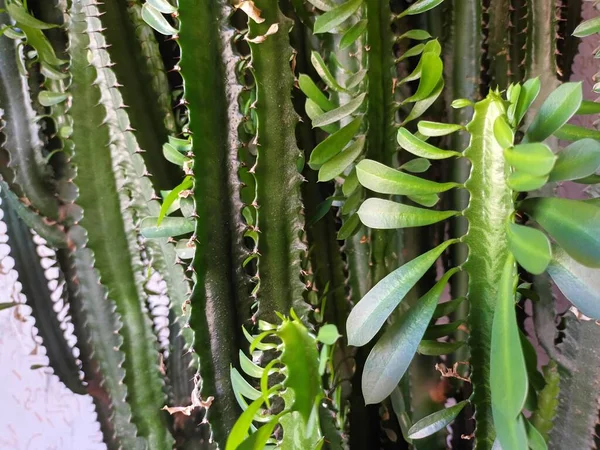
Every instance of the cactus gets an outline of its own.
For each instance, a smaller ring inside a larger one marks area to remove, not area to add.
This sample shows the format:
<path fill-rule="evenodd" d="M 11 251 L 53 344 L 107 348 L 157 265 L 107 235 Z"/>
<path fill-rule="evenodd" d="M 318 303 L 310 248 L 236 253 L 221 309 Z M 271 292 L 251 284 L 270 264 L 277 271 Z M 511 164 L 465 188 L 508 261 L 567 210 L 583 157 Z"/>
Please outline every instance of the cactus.
<path fill-rule="evenodd" d="M 600 264 L 598 199 L 574 200 L 557 197 L 554 187 L 574 181 L 597 190 L 600 149 L 598 132 L 566 123 L 576 114 L 598 114 L 597 103 L 583 101 L 580 83 L 559 83 L 568 75 L 577 37 L 599 32 L 595 21 L 579 23 L 580 3 L 510 0 L 471 1 L 405 0 L 178 0 L 0 0 L 0 199 L 15 267 L 55 375 L 74 392 L 92 395 L 106 446 L 111 449 L 365 448 L 439 448 L 512 449 L 592 446 L 598 411 L 597 324 L 585 318 L 600 319 L 596 271 Z M 524 331 L 522 307 L 531 303 L 537 341 L 551 359 L 541 374 L 534 346 Z M 555 311 L 556 288 L 575 306 L 563 316 Z M 47 279 L 46 263 L 59 275 Z"/>

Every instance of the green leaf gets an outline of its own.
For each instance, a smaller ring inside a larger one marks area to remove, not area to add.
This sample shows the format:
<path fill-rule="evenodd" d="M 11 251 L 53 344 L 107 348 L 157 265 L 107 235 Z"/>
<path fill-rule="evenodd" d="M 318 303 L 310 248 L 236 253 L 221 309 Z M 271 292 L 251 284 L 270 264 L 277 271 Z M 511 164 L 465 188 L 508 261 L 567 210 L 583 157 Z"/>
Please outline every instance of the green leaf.
<path fill-rule="evenodd" d="M 320 328 L 317 336 L 317 340 L 322 343 L 330 346 L 335 344 L 335 343 L 341 336 L 338 331 L 336 326 L 333 324 L 326 324 Z"/>
<path fill-rule="evenodd" d="M 518 278 L 514 259 L 510 253 L 506 259 L 500 280 L 492 327 L 490 372 L 491 398 L 494 420 L 496 424 L 505 423 L 509 429 L 517 425 L 517 419 L 524 405 L 528 389 L 526 365 L 521 345 L 515 307 L 515 291 Z M 511 445 L 510 437 L 498 430 L 498 437 L 503 448 L 518 448 Z"/>
<path fill-rule="evenodd" d="M 318 205 L 314 214 L 310 219 L 307 224 L 309 227 L 313 225 L 323 218 L 329 211 L 334 201 L 333 197 L 329 197 Z"/>
<path fill-rule="evenodd" d="M 243 350 L 239 349 L 239 353 L 240 367 L 243 371 L 245 373 L 249 376 L 257 379 L 261 378 L 264 372 L 264 369 L 256 364 L 252 361 L 246 355 Z"/>
<path fill-rule="evenodd" d="M 533 143 L 529 144 L 522 144 L 510 147 L 504 149 L 504 156 L 507 162 L 518 171 L 524 173 L 540 177 L 547 175 L 552 171 L 557 158 L 546 144 L 540 143 Z"/>
<path fill-rule="evenodd" d="M 173 146 L 169 143 L 165 143 L 162 148 L 163 154 L 166 160 L 183 168 L 184 163 L 190 159 L 186 157 Z"/>
<path fill-rule="evenodd" d="M 455 405 L 436 412 L 417 421 L 409 430 L 409 437 L 412 439 L 421 439 L 430 436 L 438 431 L 443 429 L 453 421 L 469 402 L 468 400 L 463 400 Z"/>
<path fill-rule="evenodd" d="M 433 316 L 434 320 L 448 315 L 455 311 L 462 303 L 467 297 L 459 297 L 443 303 L 441 303 L 437 306 Z"/>
<path fill-rule="evenodd" d="M 502 450 L 506 448 L 513 450 L 528 450 L 528 442 L 527 433 L 522 415 L 516 418 L 506 418 L 502 413 L 492 409 L 494 416 L 494 425 L 496 429 L 497 438 L 491 450 Z"/>
<path fill-rule="evenodd" d="M 571 144 L 560 152 L 554 167 L 548 180 L 553 182 L 558 181 L 577 180 L 594 174 L 600 167 L 600 142 L 593 139 L 584 139 Z"/>
<path fill-rule="evenodd" d="M 462 99 L 456 99 L 452 101 L 451 106 L 452 108 L 457 109 L 461 109 L 467 107 L 472 107 L 474 103 L 470 100 L 460 98 Z"/>
<path fill-rule="evenodd" d="M 403 101 L 402 104 L 424 100 L 426 98 L 434 91 L 439 82 L 442 77 L 443 69 L 443 63 L 440 57 L 434 53 L 424 53 L 421 58 L 420 64 L 422 65 L 422 70 L 419 85 L 415 94 Z"/>
<path fill-rule="evenodd" d="M 536 190 L 540 188 L 546 184 L 548 180 L 548 176 L 536 176 L 532 175 L 522 172 L 514 172 L 509 175 L 507 181 L 507 185 L 513 190 L 517 192 L 524 192 Z"/>
<path fill-rule="evenodd" d="M 422 339 L 429 340 L 433 340 L 444 337 L 448 336 L 455 332 L 462 325 L 466 323 L 461 320 L 457 320 L 457 321 L 441 324 L 430 325 L 427 329 Z"/>
<path fill-rule="evenodd" d="M 591 115 L 600 114 L 600 102 L 597 101 L 583 100 L 581 105 L 575 115 Z"/>
<path fill-rule="evenodd" d="M 59 27 L 59 25 L 46 23 L 35 18 L 28 13 L 24 6 L 14 2 L 6 3 L 6 9 L 11 17 L 16 21 L 18 25 L 24 25 L 31 28 L 39 30 L 43 30 L 55 28 Z"/>
<path fill-rule="evenodd" d="M 407 15 L 414 15 L 423 13 L 432 9 L 441 4 L 444 0 L 419 0 L 410 6 L 398 16 L 399 18 L 403 17 Z"/>
<path fill-rule="evenodd" d="M 436 194 L 424 194 L 420 195 L 410 195 L 406 197 L 416 203 L 430 208 L 436 205 L 439 201 L 439 196 Z"/>
<path fill-rule="evenodd" d="M 411 111 L 402 123 L 402 126 L 411 121 L 418 118 L 426 112 L 437 99 L 440 95 L 444 87 L 444 79 L 440 79 L 438 84 L 428 97 L 415 103 Z M 430 41 L 433 42 L 438 42 L 436 41 Z"/>
<path fill-rule="evenodd" d="M 358 179 L 362 186 L 375 192 L 384 194 L 401 195 L 418 195 L 435 194 L 447 191 L 460 185 L 456 183 L 438 183 L 398 171 L 378 162 L 368 159 L 364 159 L 357 164 L 356 169 Z"/>
<path fill-rule="evenodd" d="M 505 149 L 513 146 L 514 138 L 514 132 L 508 123 L 505 116 L 499 116 L 496 120 L 494 124 L 494 134 L 495 138 L 501 147 Z"/>
<path fill-rule="evenodd" d="M 418 348 L 418 353 L 427 356 L 440 356 L 452 353 L 464 346 L 465 342 L 461 341 L 451 342 L 441 342 L 433 340 L 422 340 Z"/>
<path fill-rule="evenodd" d="M 179 199 L 179 194 L 185 190 L 190 189 L 193 184 L 193 178 L 190 176 L 186 176 L 182 182 L 176 187 L 171 190 L 164 200 L 162 205 L 160 211 L 158 218 L 157 225 L 160 226 L 168 211 L 171 206 L 175 201 Z"/>
<path fill-rule="evenodd" d="M 513 126 L 517 127 L 521 122 L 529 109 L 539 94 L 541 87 L 541 83 L 539 77 L 527 80 L 522 86 L 516 107 L 515 114 L 515 122 Z"/>
<path fill-rule="evenodd" d="M 317 86 L 309 76 L 304 74 L 300 74 L 298 81 L 299 86 L 302 92 L 310 99 L 314 102 L 324 111 L 329 111 L 335 108 L 335 106 L 325 95 Z"/>
<path fill-rule="evenodd" d="M 261 392 L 256 389 L 248 383 L 244 377 L 240 374 L 236 368 L 232 367 L 230 369 L 230 377 L 233 389 L 236 395 L 240 395 L 251 400 L 256 400 L 262 396 Z"/>
<path fill-rule="evenodd" d="M 448 240 L 430 251 L 406 263 L 385 277 L 370 290 L 355 306 L 349 314 L 346 325 L 349 345 L 358 346 L 363 346 L 371 340 L 383 325 L 391 313 L 403 299 L 408 292 L 430 268 L 447 247 L 456 242 L 455 240 Z"/>
<path fill-rule="evenodd" d="M 355 73 L 349 77 L 347 79 L 345 84 L 347 89 L 352 89 L 358 86 L 365 78 L 367 74 L 367 70 L 366 69 L 362 69 Z"/>
<path fill-rule="evenodd" d="M 573 32 L 572 35 L 581 38 L 589 36 L 593 34 L 600 33 L 600 15 L 591 19 L 586 20 L 579 24 Z"/>
<path fill-rule="evenodd" d="M 318 177 L 318 181 L 321 182 L 329 181 L 339 175 L 359 157 L 363 150 L 365 142 L 365 136 L 363 135 L 358 137 L 355 141 L 344 150 L 323 164 L 319 170 Z"/>
<path fill-rule="evenodd" d="M 348 47 L 354 43 L 366 30 L 368 22 L 366 19 L 362 19 L 353 25 L 343 34 L 339 44 L 339 49 L 342 50 Z"/>
<path fill-rule="evenodd" d="M 591 185 L 592 184 L 596 184 L 600 183 L 600 175 L 596 174 L 585 177 L 581 179 L 573 180 L 576 183 L 583 184 L 587 184 Z"/>
<path fill-rule="evenodd" d="M 576 83 L 565 83 L 561 85 L 556 89 L 547 97 L 534 118 L 525 135 L 524 142 L 541 142 L 558 130 L 574 115 L 579 108 L 583 99 L 582 82 Z"/>
<path fill-rule="evenodd" d="M 396 59 L 397 64 L 398 63 L 408 58 L 416 56 L 422 54 L 425 47 L 425 46 L 426 45 L 421 43 L 407 49 L 400 57 Z"/>
<path fill-rule="evenodd" d="M 445 159 L 453 157 L 459 157 L 463 155 L 459 152 L 440 149 L 417 138 L 405 128 L 399 128 L 397 135 L 397 140 L 400 146 L 409 152 L 417 156 L 430 159 L 437 160 Z"/>
<path fill-rule="evenodd" d="M 38 100 L 41 105 L 47 107 L 53 106 L 61 103 L 65 101 L 70 95 L 64 92 L 41 91 L 38 95 Z"/>
<path fill-rule="evenodd" d="M 366 404 L 373 404 L 381 402 L 393 391 L 408 368 L 431 319 L 432 315 L 448 281 L 458 269 L 453 269 L 445 274 L 443 278 L 437 283 L 406 313 L 389 326 L 370 352 L 364 366 L 362 377 L 362 390 Z"/>
<path fill-rule="evenodd" d="M 423 173 L 427 171 L 431 166 L 431 164 L 429 160 L 425 158 L 416 158 L 410 161 L 409 161 L 401 166 L 400 169 L 413 173 Z"/>
<path fill-rule="evenodd" d="M 321 56 L 317 51 L 311 51 L 311 62 L 317 73 L 329 88 L 337 92 L 346 92 L 346 89 L 339 85 L 335 78 L 331 73 L 325 62 Z"/>
<path fill-rule="evenodd" d="M 236 450 L 248 436 L 248 431 L 253 421 L 254 417 L 260 409 L 265 401 L 262 396 L 252 402 L 235 423 L 227 439 L 226 450 Z"/>
<path fill-rule="evenodd" d="M 158 217 L 145 217 L 140 224 L 140 233 L 147 238 L 162 238 L 176 236 L 192 232 L 195 230 L 195 220 L 182 217 L 165 217 L 160 225 L 157 225 Z"/>
<path fill-rule="evenodd" d="M 337 237 L 338 240 L 344 240 L 348 238 L 354 234 L 358 228 L 360 224 L 360 220 L 358 214 L 355 213 L 348 218 L 344 220 L 344 221 L 338 232 Z"/>
<path fill-rule="evenodd" d="M 172 136 L 168 136 L 168 143 L 172 145 L 176 150 L 183 154 L 185 154 L 192 151 L 192 145 L 189 139 L 185 139 L 177 138 Z"/>
<path fill-rule="evenodd" d="M 306 113 L 313 123 L 314 125 L 314 120 L 324 114 L 324 112 L 314 101 L 307 97 L 305 104 L 305 109 Z M 320 127 L 325 131 L 330 134 L 336 132 L 340 127 L 336 124 L 327 124 L 329 125 L 324 125 Z"/>
<path fill-rule="evenodd" d="M 509 223 L 507 227 L 507 234 L 509 249 L 512 253 L 519 264 L 527 271 L 535 275 L 540 275 L 545 271 L 552 257 L 550 241 L 545 234 L 537 229 L 513 223 Z"/>
<path fill-rule="evenodd" d="M 535 219 L 548 233 L 569 255 L 582 264 L 591 267 L 600 267 L 600 209 L 591 204 L 580 201 L 561 198 L 548 198 L 538 197 L 524 200 L 520 205 L 521 209 Z"/>
<path fill-rule="evenodd" d="M 457 211 L 439 211 L 415 207 L 383 199 L 375 198 L 368 198 L 361 206 L 358 211 L 361 222 L 366 226 L 375 229 L 392 229 L 416 227 L 430 225 L 441 221 L 459 214 Z"/>
<path fill-rule="evenodd" d="M 528 419 L 525 422 L 527 432 L 527 436 L 529 449 L 534 450 L 547 450 L 548 448 L 543 436 L 541 434 L 531 423 Z"/>
<path fill-rule="evenodd" d="M 570 257 L 567 254 L 561 247 L 553 246 L 553 259 L 548 268 L 548 273 L 561 291 L 569 301 L 575 305 L 584 315 L 600 321 L 600 272 L 596 269 L 589 268 L 580 264 Z"/>
<path fill-rule="evenodd" d="M 426 40 L 431 38 L 432 37 L 430 33 L 425 30 L 419 29 L 412 29 L 401 35 L 398 39 L 399 40 L 403 39 L 422 40 Z"/>
<path fill-rule="evenodd" d="M 353 168 L 349 175 L 346 177 L 342 186 L 342 191 L 343 195 L 347 197 L 351 195 L 356 189 L 360 185 L 358 179 L 356 172 L 356 168 Z"/>
<path fill-rule="evenodd" d="M 328 137 L 314 148 L 310 155 L 310 158 L 308 164 L 314 170 L 319 169 L 322 165 L 341 152 L 342 150 L 350 141 L 354 137 L 358 131 L 362 122 L 362 118 L 359 117 L 350 122 L 339 130 Z"/>
<path fill-rule="evenodd" d="M 161 12 L 148 3 L 145 3 L 142 7 L 142 12 L 141 14 L 144 21 L 151 27 L 159 33 L 168 36 L 177 34 L 178 30 L 171 26 Z"/>
<path fill-rule="evenodd" d="M 275 417 L 270 421 L 264 425 L 259 428 L 240 444 L 237 448 L 239 450 L 261 450 L 265 449 L 267 443 L 271 437 L 275 428 L 279 424 L 279 419 L 282 415 L 287 413 L 283 413 Z"/>
<path fill-rule="evenodd" d="M 366 94 L 365 92 L 340 107 L 324 113 L 312 119 L 313 128 L 318 127 L 322 127 L 339 121 L 352 114 L 358 110 L 364 101 Z"/>
<path fill-rule="evenodd" d="M 582 139 L 589 138 L 593 139 L 600 140 L 600 131 L 593 129 L 591 129 L 580 126 L 568 124 L 564 124 L 559 130 L 554 133 L 554 136 L 561 140 L 572 141 L 577 141 Z"/>
<path fill-rule="evenodd" d="M 69 74 L 56 69 L 52 66 L 42 61 L 40 65 L 40 72 L 47 78 L 54 80 L 63 80 L 69 77 Z"/>
<path fill-rule="evenodd" d="M 176 12 L 177 12 L 177 8 L 170 4 L 168 0 L 146 0 L 147 3 L 152 6 L 157 10 L 165 14 L 172 14 Z"/>
<path fill-rule="evenodd" d="M 358 209 L 359 205 L 363 198 L 364 189 L 360 189 L 356 190 L 347 198 L 342 207 L 341 210 L 342 215 L 347 215 L 354 212 Z"/>
<path fill-rule="evenodd" d="M 421 121 L 417 124 L 419 133 L 425 136 L 432 137 L 444 136 L 455 132 L 464 129 L 463 125 L 452 124 L 448 124 L 436 122 L 426 121 Z"/>
<path fill-rule="evenodd" d="M 355 13 L 362 3 L 362 0 L 348 0 L 331 10 L 317 17 L 314 24 L 314 32 L 315 34 L 331 32 Z"/>

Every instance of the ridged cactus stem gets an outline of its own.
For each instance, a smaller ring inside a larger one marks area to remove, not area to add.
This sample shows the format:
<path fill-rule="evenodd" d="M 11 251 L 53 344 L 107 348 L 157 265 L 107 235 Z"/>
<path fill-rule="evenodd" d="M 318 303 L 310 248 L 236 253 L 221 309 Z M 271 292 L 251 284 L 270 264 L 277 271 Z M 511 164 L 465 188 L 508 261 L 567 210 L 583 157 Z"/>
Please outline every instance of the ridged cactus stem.
<path fill-rule="evenodd" d="M 119 330 L 123 338 L 122 350 L 128 355 L 124 362 L 127 399 L 132 406 L 133 420 L 141 436 L 146 438 L 151 448 L 162 449 L 171 448 L 172 439 L 166 427 L 166 418 L 160 410 L 164 404 L 163 383 L 159 371 L 157 342 L 145 307 L 146 297 L 143 287 L 142 267 L 132 214 L 127 208 L 130 202 L 127 194 L 136 195 L 126 177 L 132 174 L 128 166 L 132 164 L 127 148 L 132 139 L 131 132 L 121 128 L 119 96 L 110 67 L 110 60 L 105 48 L 99 12 L 93 0 L 80 0 L 72 4 L 68 26 L 72 81 L 69 91 L 74 97 L 70 113 L 75 120 L 72 140 L 75 149 L 72 161 L 77 167 L 76 185 L 80 188 L 77 203 L 83 210 L 83 219 L 79 222 L 88 232 L 86 247 L 93 252 L 94 266 L 101 275 L 101 282 L 106 286 L 108 297 L 116 306 L 116 310 L 123 318 L 123 327 Z M 76 244 L 79 249 L 83 244 L 80 239 Z"/>
<path fill-rule="evenodd" d="M 242 220 L 237 154 L 240 144 L 238 130 L 242 119 L 237 101 L 242 88 L 237 82 L 235 72 L 236 57 L 233 52 L 232 41 L 235 31 L 229 24 L 230 8 L 227 1 L 200 0 L 193 2 L 180 2 L 179 12 L 180 22 L 178 42 L 181 48 L 181 60 L 179 65 L 184 82 L 184 101 L 188 108 L 189 120 L 188 126 L 192 142 L 196 227 L 193 237 L 197 248 L 191 267 L 194 273 L 194 288 L 190 299 L 192 308 L 190 324 L 195 333 L 194 348 L 200 359 L 201 393 L 203 398 L 214 397 L 214 401 L 207 414 L 212 427 L 213 439 L 223 447 L 227 436 L 240 412 L 231 386 L 230 365 L 236 365 L 241 325 L 237 320 L 236 307 L 245 304 L 245 299 L 249 294 L 249 286 L 242 265 L 247 252 L 243 243 L 244 224 Z"/>
<path fill-rule="evenodd" d="M 295 111 L 290 98 L 293 87 L 294 79 L 291 67 L 293 57 L 289 34 L 293 22 L 281 13 L 277 0 L 257 0 L 255 4 L 264 20 L 260 24 L 249 18 L 249 38 L 252 60 L 252 70 L 256 81 L 257 99 L 255 104 L 258 124 L 256 143 L 258 156 L 255 168 L 257 187 L 259 241 L 258 275 L 260 284 L 258 292 L 258 318 L 276 323 L 275 311 L 285 313 L 293 307 L 299 315 L 304 315 L 308 306 L 303 301 L 304 285 L 301 280 L 301 255 L 306 249 L 300 238 L 304 223 L 300 198 L 300 185 L 303 179 L 298 171 L 298 164 L 301 154 L 296 142 L 295 132 L 299 117 Z"/>
<path fill-rule="evenodd" d="M 463 152 L 472 164 L 471 174 L 465 185 L 471 195 L 469 205 L 464 214 L 469 222 L 469 229 L 463 240 L 469 249 L 469 256 L 464 266 L 469 275 L 469 345 L 471 352 L 471 378 L 474 391 L 472 401 L 475 406 L 476 434 L 475 450 L 490 450 L 494 442 L 495 434 L 491 408 L 490 373 L 492 324 L 498 291 L 498 282 L 509 253 L 505 237 L 506 222 L 514 209 L 512 192 L 506 183 L 506 177 L 510 168 L 505 163 L 501 146 L 493 139 L 486 139 L 485 136 L 493 136 L 493 126 L 496 119 L 506 113 L 503 100 L 491 93 L 488 98 L 476 104 L 473 119 L 466 128 L 471 134 L 470 146 Z"/>

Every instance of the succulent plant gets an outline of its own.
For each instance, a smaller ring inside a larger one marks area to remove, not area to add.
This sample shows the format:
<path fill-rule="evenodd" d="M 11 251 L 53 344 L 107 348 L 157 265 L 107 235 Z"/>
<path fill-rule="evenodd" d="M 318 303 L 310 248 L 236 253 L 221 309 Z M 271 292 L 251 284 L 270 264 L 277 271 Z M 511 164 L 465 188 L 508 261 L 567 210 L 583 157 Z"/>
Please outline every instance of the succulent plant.
<path fill-rule="evenodd" d="M 592 448 L 598 413 L 600 355 L 596 348 L 600 303 L 597 270 L 600 265 L 600 210 L 597 198 L 580 200 L 558 197 L 556 186 L 577 182 L 593 197 L 600 182 L 600 134 L 567 122 L 575 115 L 600 113 L 598 103 L 584 100 L 581 83 L 567 82 L 578 38 L 599 33 L 597 20 L 580 21 L 582 3 L 529 0 L 339 0 L 104 0 L 0 0 L 0 199 L 16 269 L 54 374 L 75 393 L 92 395 L 107 448 L 358 449 L 495 449 Z M 566 312 L 557 313 L 563 295 L 573 306 Z M 50 263 L 56 276 L 49 280 L 45 265 Z M 542 369 L 537 354 L 550 360 Z"/>

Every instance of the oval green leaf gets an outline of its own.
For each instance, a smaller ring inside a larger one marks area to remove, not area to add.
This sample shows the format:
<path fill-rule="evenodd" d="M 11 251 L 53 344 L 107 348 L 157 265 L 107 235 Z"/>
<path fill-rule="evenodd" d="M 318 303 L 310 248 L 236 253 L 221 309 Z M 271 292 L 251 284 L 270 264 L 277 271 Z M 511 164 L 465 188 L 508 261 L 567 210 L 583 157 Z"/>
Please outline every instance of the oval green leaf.
<path fill-rule="evenodd" d="M 339 85 L 335 78 L 331 73 L 327 65 L 321 56 L 317 51 L 311 51 L 311 62 L 317 73 L 329 88 L 337 92 L 347 92 L 341 85 Z"/>
<path fill-rule="evenodd" d="M 593 139 L 584 139 L 573 143 L 564 149 L 558 154 L 558 158 L 552 171 L 550 174 L 549 181 L 563 181 L 580 179 L 594 174 L 600 167 L 600 142 Z"/>
<path fill-rule="evenodd" d="M 176 12 L 177 12 L 177 8 L 170 4 L 168 0 L 146 0 L 147 3 L 162 13 L 167 14 L 172 14 Z"/>
<path fill-rule="evenodd" d="M 248 431 L 254 419 L 254 417 L 260 409 L 265 401 L 262 396 L 252 402 L 235 423 L 228 437 L 226 445 L 226 450 L 236 450 L 248 436 Z"/>
<path fill-rule="evenodd" d="M 456 321 L 443 324 L 439 324 L 429 325 L 422 339 L 429 340 L 433 340 L 444 337 L 449 336 L 458 330 L 461 325 L 465 324 L 465 322 L 461 320 Z"/>
<path fill-rule="evenodd" d="M 49 24 L 45 22 L 39 20 L 29 14 L 23 5 L 14 2 L 6 3 L 6 9 L 13 20 L 14 19 L 18 25 L 24 25 L 31 28 L 39 30 L 43 30 L 55 28 L 59 27 L 59 25 L 53 24 Z"/>
<path fill-rule="evenodd" d="M 317 17 L 314 24 L 314 34 L 327 33 L 332 31 L 344 22 L 355 13 L 362 3 L 362 0 L 348 0 L 331 10 Z"/>
<path fill-rule="evenodd" d="M 332 324 L 326 324 L 320 328 L 317 336 L 317 340 L 322 343 L 328 345 L 334 345 L 335 343 L 341 336 L 338 331 L 336 326 Z"/>
<path fill-rule="evenodd" d="M 459 297 L 440 304 L 436 308 L 433 318 L 435 319 L 446 316 L 450 314 L 456 310 L 462 303 L 467 297 Z"/>
<path fill-rule="evenodd" d="M 524 142 L 541 142 L 558 130 L 576 113 L 580 106 L 583 99 L 582 82 L 575 83 L 565 83 L 561 85 L 548 96 L 544 102 L 527 130 Z"/>
<path fill-rule="evenodd" d="M 576 114 L 579 115 L 591 115 L 600 114 L 600 102 L 597 101 L 583 100 L 581 105 Z"/>
<path fill-rule="evenodd" d="M 409 161 L 401 166 L 400 169 L 413 173 L 423 173 L 427 171 L 431 166 L 431 164 L 429 160 L 425 158 L 416 158 L 410 161 Z"/>
<path fill-rule="evenodd" d="M 311 78 L 307 75 L 301 74 L 298 79 L 298 83 L 301 90 L 307 97 L 313 101 L 324 111 L 330 111 L 336 107 L 317 86 Z"/>
<path fill-rule="evenodd" d="M 557 158 L 546 144 L 540 143 L 531 143 L 529 144 L 522 144 L 510 147 L 504 149 L 504 154 L 506 161 L 518 171 L 524 173 L 535 176 L 540 177 L 547 175 L 552 171 Z"/>
<path fill-rule="evenodd" d="M 462 341 L 450 342 L 442 342 L 434 340 L 422 340 L 418 348 L 418 353 L 427 356 L 440 356 L 453 353 L 465 345 L 466 342 Z"/>
<path fill-rule="evenodd" d="M 140 231 L 142 235 L 147 238 L 163 238 L 181 235 L 195 231 L 195 220 L 182 217 L 165 217 L 159 226 L 157 225 L 158 217 L 145 217 L 140 224 Z"/>
<path fill-rule="evenodd" d="M 600 16 L 598 16 L 584 21 L 573 31 L 572 35 L 580 38 L 589 36 L 593 34 L 600 33 Z"/>
<path fill-rule="evenodd" d="M 548 176 L 537 176 L 531 175 L 527 173 L 521 172 L 514 172 L 509 175 L 507 181 L 507 185 L 513 190 L 517 192 L 524 192 L 536 190 L 540 188 L 546 184 L 548 180 Z"/>
<path fill-rule="evenodd" d="M 177 34 L 178 30 L 171 26 L 162 13 L 148 3 L 145 3 L 142 7 L 142 18 L 148 25 L 161 34 L 168 36 Z"/>
<path fill-rule="evenodd" d="M 436 194 L 424 194 L 420 195 L 410 195 L 406 197 L 416 203 L 426 207 L 430 208 L 436 205 L 439 201 L 439 196 Z"/>
<path fill-rule="evenodd" d="M 584 314 L 593 319 L 600 320 L 600 274 L 597 269 L 593 269 L 580 264 L 573 259 L 560 247 L 554 245 L 553 250 L 553 259 L 548 268 L 548 273 L 566 298 Z"/>
<path fill-rule="evenodd" d="M 354 137 L 358 131 L 362 122 L 362 118 L 357 118 L 350 122 L 339 130 L 328 137 L 314 148 L 310 155 L 309 166 L 314 170 L 319 169 L 322 165 L 341 152 L 342 150 L 350 141 Z"/>
<path fill-rule="evenodd" d="M 391 313 L 398 305 L 409 291 L 431 267 L 448 246 L 456 242 L 455 240 L 448 240 L 435 248 L 406 263 L 385 277 L 378 283 L 357 303 L 348 316 L 346 326 L 349 345 L 358 346 L 363 346 L 371 340 L 383 325 Z"/>
<path fill-rule="evenodd" d="M 375 229 L 396 229 L 425 226 L 433 224 L 454 216 L 459 213 L 456 211 L 441 211 L 419 208 L 383 199 L 375 198 L 369 198 L 359 207 L 358 214 L 362 223 L 366 226 Z"/>
<path fill-rule="evenodd" d="M 360 224 L 360 220 L 357 213 L 355 213 L 348 218 L 344 220 L 344 221 L 338 232 L 337 237 L 338 240 L 344 240 L 348 238 L 354 234 L 358 229 Z"/>
<path fill-rule="evenodd" d="M 410 439 L 421 439 L 430 436 L 438 431 L 443 429 L 453 421 L 469 402 L 468 400 L 463 400 L 455 405 L 436 412 L 419 420 L 409 429 L 408 434 Z"/>
<path fill-rule="evenodd" d="M 318 181 L 321 182 L 329 181 L 339 175 L 359 157 L 363 150 L 365 142 L 365 135 L 358 137 L 355 141 L 344 150 L 323 164 L 319 170 L 318 177 Z"/>
<path fill-rule="evenodd" d="M 538 96 L 541 89 L 541 83 L 539 77 L 527 80 L 521 87 L 521 88 L 515 111 L 515 120 L 514 127 L 518 126 L 531 106 Z"/>
<path fill-rule="evenodd" d="M 405 128 L 399 128 L 397 135 L 397 140 L 400 146 L 409 152 L 417 156 L 430 159 L 437 160 L 445 159 L 453 157 L 459 157 L 463 155 L 457 151 L 444 150 L 440 149 L 417 138 Z"/>
<path fill-rule="evenodd" d="M 407 15 L 414 15 L 423 13 L 432 9 L 441 4 L 444 0 L 419 0 L 414 3 L 399 15 L 399 18 L 403 17 Z"/>
<path fill-rule="evenodd" d="M 494 124 L 494 135 L 496 140 L 502 148 L 506 149 L 513 146 L 514 138 L 514 133 L 513 129 L 509 125 L 505 116 L 499 116 L 496 120 Z"/>
<path fill-rule="evenodd" d="M 421 76 L 417 90 L 414 95 L 406 99 L 402 103 L 404 104 L 423 100 L 432 94 L 442 77 L 443 69 L 443 63 L 440 57 L 434 53 L 424 53 L 421 58 L 420 63 L 422 66 Z"/>
<path fill-rule="evenodd" d="M 41 91 L 38 95 L 38 100 L 41 105 L 47 107 L 53 106 L 61 103 L 65 101 L 69 96 L 69 94 L 63 92 Z"/>
<path fill-rule="evenodd" d="M 588 138 L 600 140 L 600 131 L 595 129 L 591 129 L 580 126 L 568 124 L 564 124 L 559 130 L 554 133 L 554 136 L 561 140 L 572 141 L 576 141 Z"/>
<path fill-rule="evenodd" d="M 358 163 L 356 167 L 357 174 L 360 184 L 366 188 L 378 193 L 396 195 L 418 195 L 435 194 L 447 191 L 460 185 L 456 183 L 439 183 L 417 177 L 391 168 L 373 160 L 366 159 Z"/>
<path fill-rule="evenodd" d="M 430 33 L 425 30 L 419 29 L 412 29 L 401 35 L 398 39 L 399 40 L 403 39 L 422 40 L 426 40 L 431 38 L 432 37 Z"/>
<path fill-rule="evenodd" d="M 164 158 L 168 161 L 181 167 L 183 167 L 184 163 L 190 158 L 188 158 L 174 147 L 171 143 L 164 143 L 162 149 Z"/>
<path fill-rule="evenodd" d="M 549 198 L 539 197 L 524 200 L 519 207 L 536 220 L 561 247 L 573 258 L 582 264 L 589 267 L 600 267 L 600 209 L 592 204 L 581 201 L 561 198 Z"/>
<path fill-rule="evenodd" d="M 455 132 L 465 128 L 461 125 L 453 124 L 448 124 L 436 122 L 426 121 L 421 121 L 417 125 L 420 133 L 425 136 L 432 137 L 444 136 Z"/>
<path fill-rule="evenodd" d="M 320 108 L 318 104 L 311 99 L 307 97 L 305 104 L 305 110 L 307 115 L 313 123 L 313 127 L 318 127 L 314 125 L 314 120 L 323 115 L 324 111 Z M 335 132 L 339 129 L 339 125 L 334 123 L 323 125 L 319 127 L 330 134 Z"/>
<path fill-rule="evenodd" d="M 366 94 L 365 92 L 340 107 L 324 113 L 314 118 L 312 122 L 313 127 L 322 127 L 339 121 L 352 114 L 358 110 L 364 101 Z"/>
<path fill-rule="evenodd" d="M 368 22 L 366 19 L 362 19 L 353 25 L 345 32 L 340 40 L 339 46 L 340 50 L 342 50 L 352 45 L 366 30 Z"/>
<path fill-rule="evenodd" d="M 402 126 L 411 121 L 418 118 L 426 112 L 437 99 L 440 95 L 444 87 L 444 81 L 442 77 L 437 85 L 430 95 L 426 98 L 415 103 L 411 111 L 401 124 Z M 430 41 L 433 42 L 438 42 L 436 41 Z"/>
<path fill-rule="evenodd" d="M 512 253 L 519 264 L 526 270 L 535 275 L 540 275 L 545 271 L 552 258 L 551 245 L 549 240 L 545 234 L 539 230 L 529 227 L 513 223 L 509 223 L 507 229 L 507 234 L 509 249 Z"/>
<path fill-rule="evenodd" d="M 364 366 L 362 377 L 362 390 L 366 404 L 373 404 L 381 402 L 393 391 L 408 368 L 416 352 L 422 337 L 430 321 L 437 304 L 449 279 L 457 271 L 455 269 L 446 273 L 442 279 L 437 283 L 406 313 L 389 326 L 370 352 Z"/>

